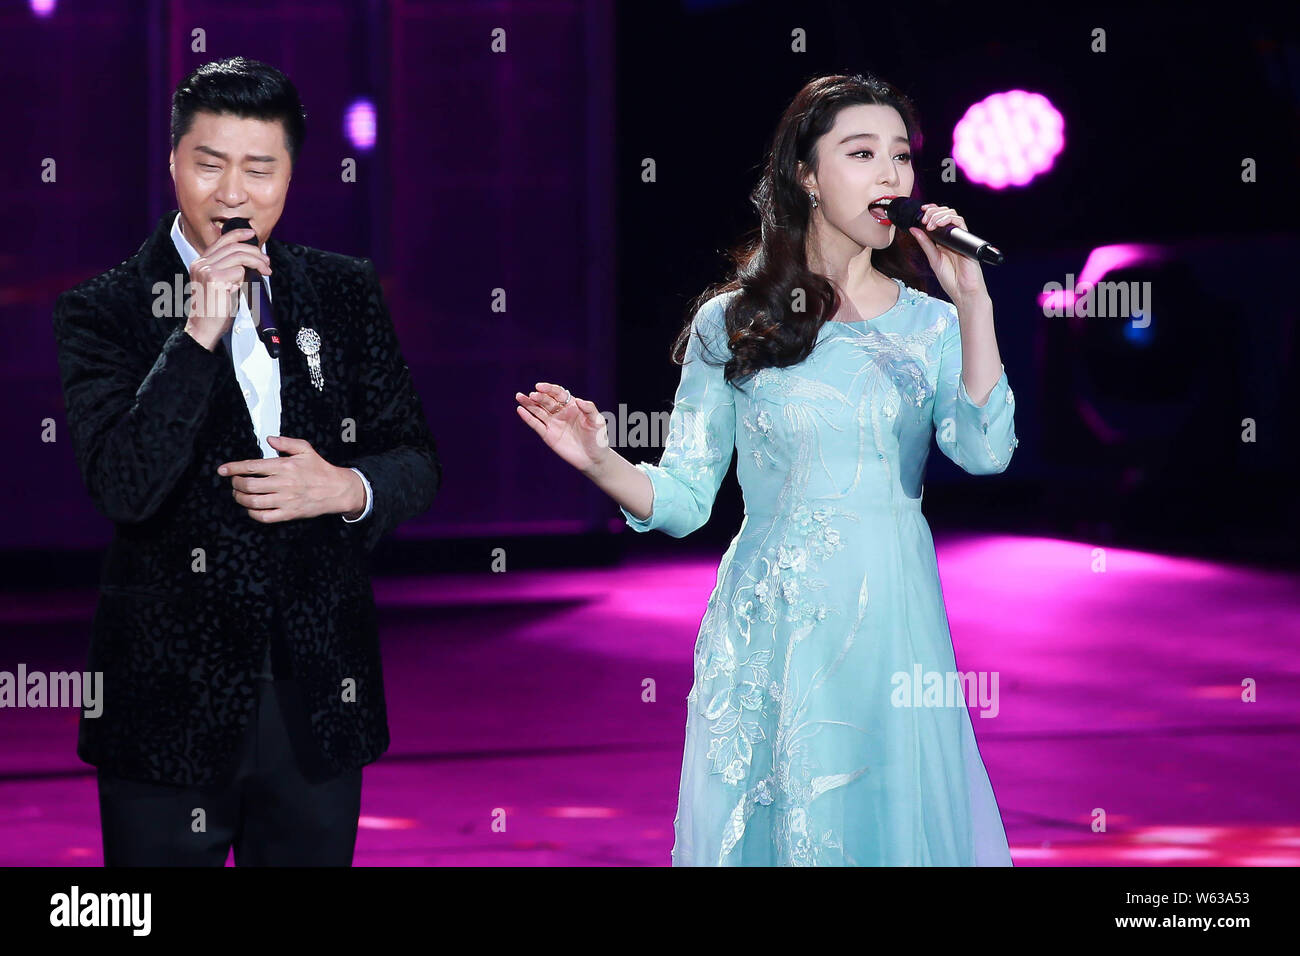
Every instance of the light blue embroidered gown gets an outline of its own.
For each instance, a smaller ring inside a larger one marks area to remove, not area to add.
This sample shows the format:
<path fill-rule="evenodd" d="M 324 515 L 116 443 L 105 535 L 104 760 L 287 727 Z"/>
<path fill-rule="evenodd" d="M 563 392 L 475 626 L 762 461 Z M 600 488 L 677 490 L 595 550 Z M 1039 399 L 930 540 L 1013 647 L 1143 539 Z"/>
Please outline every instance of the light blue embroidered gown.
<path fill-rule="evenodd" d="M 974 405 L 961 380 L 960 328 L 954 306 L 896 281 L 900 298 L 890 310 L 871 320 L 825 323 L 813 352 L 797 366 L 764 369 L 732 386 L 719 363 L 727 356 L 723 309 L 731 291 L 705 302 L 692 321 L 709 345 L 709 363 L 697 334 L 690 340 L 660 462 L 638 464 L 653 483 L 653 511 L 644 522 L 622 509 L 631 528 L 681 537 L 704 525 L 735 449 L 747 515 L 721 561 L 696 642 L 672 859 L 673 865 L 1011 865 L 1007 839 L 963 696 L 943 691 L 957 671 L 931 533 L 919 506 L 932 434 L 945 454 L 968 473 L 983 475 L 1004 471 L 1016 445 L 1013 396 L 1004 370 L 984 406 Z"/>

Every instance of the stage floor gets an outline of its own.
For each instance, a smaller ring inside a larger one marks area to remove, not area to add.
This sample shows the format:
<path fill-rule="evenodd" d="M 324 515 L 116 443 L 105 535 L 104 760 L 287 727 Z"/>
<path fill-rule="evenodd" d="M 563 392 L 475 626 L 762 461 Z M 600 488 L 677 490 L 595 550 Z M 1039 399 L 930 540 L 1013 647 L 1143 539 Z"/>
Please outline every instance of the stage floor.
<path fill-rule="evenodd" d="M 1025 537 L 938 535 L 939 566 L 960 670 L 999 672 L 999 713 L 992 719 L 971 715 L 1017 865 L 1300 865 L 1300 580 L 1294 575 L 1109 548 L 1101 572 L 1090 544 Z M 392 747 L 365 771 L 356 865 L 668 865 L 670 858 L 694 642 L 718 561 L 689 556 L 673 561 L 632 561 L 620 567 L 376 579 Z M 94 771 L 76 758 L 76 710 L 0 709 L 0 865 L 98 865 L 102 862 Z M 0 598 L 0 670 L 81 670 L 95 594 L 77 591 Z M 656 681 L 657 701 L 641 701 L 646 678 Z M 1096 808 L 1106 811 L 1105 833 L 1091 828 Z M 1241 700 L 1246 679 L 1257 687 L 1258 702 Z M 504 811 L 504 833 L 492 828 Z"/>

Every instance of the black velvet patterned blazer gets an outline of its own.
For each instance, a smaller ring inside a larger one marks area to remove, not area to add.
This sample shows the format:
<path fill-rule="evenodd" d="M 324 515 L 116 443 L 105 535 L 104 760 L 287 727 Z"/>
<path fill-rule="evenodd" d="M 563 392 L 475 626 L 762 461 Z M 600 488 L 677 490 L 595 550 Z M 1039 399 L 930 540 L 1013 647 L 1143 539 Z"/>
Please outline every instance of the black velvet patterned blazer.
<path fill-rule="evenodd" d="M 330 768 L 340 773 L 377 760 L 389 743 L 374 601 L 369 572 L 370 553 L 383 535 L 429 507 L 441 482 L 441 465 L 371 261 L 270 239 L 273 309 L 281 335 L 281 435 L 305 439 L 331 464 L 361 469 L 372 487 L 372 511 L 362 522 L 346 523 L 339 514 L 267 524 L 253 520 L 231 495 L 231 479 L 217 474 L 219 463 L 263 456 L 228 352 L 221 344 L 209 352 L 184 331 L 185 315 L 157 317 L 155 283 L 183 286 L 190 277 L 170 237 L 173 209 L 132 258 L 58 296 L 53 319 L 67 419 L 79 468 L 96 508 L 116 524 L 103 564 L 87 669 L 104 673 L 102 714 L 81 719 L 77 754 L 114 776 L 196 787 L 219 780 L 233 766 L 244 731 L 254 711 L 257 674 L 274 632 L 303 691 L 313 734 Z M 305 357 L 293 342 L 304 323 L 320 332 L 323 392 L 312 386 Z"/>

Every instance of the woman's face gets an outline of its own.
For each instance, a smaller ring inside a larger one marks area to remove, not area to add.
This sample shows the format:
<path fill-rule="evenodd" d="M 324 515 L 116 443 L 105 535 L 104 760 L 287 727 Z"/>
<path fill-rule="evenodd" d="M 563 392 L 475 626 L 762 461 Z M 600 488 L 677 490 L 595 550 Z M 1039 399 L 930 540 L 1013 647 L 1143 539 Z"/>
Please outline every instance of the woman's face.
<path fill-rule="evenodd" d="M 813 229 L 823 233 L 836 230 L 864 248 L 885 249 L 894 239 L 895 227 L 878 221 L 868 210 L 868 204 L 884 196 L 909 196 L 913 188 L 914 176 L 905 125 L 899 112 L 891 106 L 863 104 L 843 108 L 838 113 L 831 129 L 816 141 L 814 149 L 816 171 L 805 171 L 802 182 L 805 192 L 815 192 L 819 203 L 812 215 Z"/>

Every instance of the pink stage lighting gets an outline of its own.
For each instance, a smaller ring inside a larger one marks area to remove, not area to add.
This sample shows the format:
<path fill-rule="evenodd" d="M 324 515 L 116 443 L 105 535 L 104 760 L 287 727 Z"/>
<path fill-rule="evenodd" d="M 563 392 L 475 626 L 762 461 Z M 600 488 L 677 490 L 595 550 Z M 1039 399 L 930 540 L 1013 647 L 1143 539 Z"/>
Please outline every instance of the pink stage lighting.
<path fill-rule="evenodd" d="M 991 95 L 970 107 L 954 129 L 953 157 L 965 174 L 973 181 L 998 189 L 1011 185 L 1024 186 L 1036 176 L 1049 170 L 1064 144 L 1064 119 L 1045 96 L 1021 89 Z"/>
<path fill-rule="evenodd" d="M 345 115 L 345 132 L 350 142 L 359 149 L 366 150 L 373 148 L 376 140 L 377 117 L 374 105 L 367 99 L 358 99 L 349 106 Z"/>
<path fill-rule="evenodd" d="M 1152 244 L 1122 243 L 1094 248 L 1088 255 L 1078 277 L 1074 278 L 1070 288 L 1040 293 L 1037 302 L 1046 311 L 1064 311 L 1073 314 L 1074 303 L 1090 288 L 1094 286 L 1112 271 L 1145 264 L 1156 264 L 1166 260 L 1167 252 L 1164 247 Z"/>

